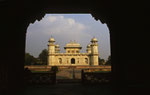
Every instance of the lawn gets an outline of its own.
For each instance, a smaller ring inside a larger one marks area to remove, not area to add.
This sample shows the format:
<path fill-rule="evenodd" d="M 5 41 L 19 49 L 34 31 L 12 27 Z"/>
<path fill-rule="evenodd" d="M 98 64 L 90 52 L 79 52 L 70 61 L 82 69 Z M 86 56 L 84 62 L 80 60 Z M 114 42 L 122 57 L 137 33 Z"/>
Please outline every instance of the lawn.
<path fill-rule="evenodd" d="M 30 71 L 33 73 L 47 73 L 51 71 L 49 71 Z"/>
<path fill-rule="evenodd" d="M 112 71 L 95 71 L 93 72 L 102 73 L 110 73 Z"/>

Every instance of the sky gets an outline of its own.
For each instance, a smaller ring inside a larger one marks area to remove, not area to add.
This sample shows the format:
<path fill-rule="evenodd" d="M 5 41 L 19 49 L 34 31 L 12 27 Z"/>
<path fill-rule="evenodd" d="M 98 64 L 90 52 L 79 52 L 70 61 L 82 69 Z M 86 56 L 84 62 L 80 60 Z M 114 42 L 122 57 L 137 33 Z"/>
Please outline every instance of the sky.
<path fill-rule="evenodd" d="M 54 37 L 55 41 L 56 41 L 55 43 L 60 45 L 60 48 L 61 52 L 65 52 L 64 47 L 64 46 L 72 40 L 73 42 L 74 40 L 82 46 L 82 48 L 81 52 L 86 52 L 86 49 L 87 45 L 92 42 L 90 42 L 93 37 L 96 37 L 98 41 L 98 48 L 100 57 L 106 60 L 110 54 L 110 39 L 109 30 L 106 24 L 102 24 L 99 20 L 97 21 L 89 14 L 47 14 L 39 21 L 35 21 L 35 22 L 30 24 L 27 30 L 26 41 L 26 52 L 29 53 L 35 57 L 39 57 L 38 56 L 41 52 L 44 49 L 48 49 L 48 41 L 51 36 Z"/>

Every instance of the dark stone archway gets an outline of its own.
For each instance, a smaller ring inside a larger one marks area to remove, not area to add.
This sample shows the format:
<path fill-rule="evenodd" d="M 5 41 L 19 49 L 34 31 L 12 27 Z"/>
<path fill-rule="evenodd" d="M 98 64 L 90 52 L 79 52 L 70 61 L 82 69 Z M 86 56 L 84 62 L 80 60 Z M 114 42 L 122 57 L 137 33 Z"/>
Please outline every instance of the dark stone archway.
<path fill-rule="evenodd" d="M 147 8 L 148 5 L 141 6 L 141 1 L 139 5 L 137 4 L 131 4 L 131 2 L 123 3 L 116 3 L 111 1 L 105 0 L 87 1 L 89 0 L 74 0 L 70 1 L 66 0 L 61 0 L 58 4 L 57 0 L 51 1 L 53 0 L 44 0 L 46 1 L 41 0 L 37 1 L 32 0 L 21 0 L 23 1 L 15 0 L 10 1 L 4 0 L 0 0 L 0 10 L 1 14 L 0 17 L 1 33 L 0 37 L 1 45 L 0 49 L 1 51 L 0 74 L 0 89 L 6 90 L 9 94 L 17 91 L 23 87 L 23 74 L 24 63 L 25 45 L 26 31 L 29 24 L 35 22 L 35 20 L 41 20 L 43 16 L 47 13 L 91 13 L 94 18 L 101 21 L 102 23 L 106 23 L 110 31 L 111 47 L 112 68 L 113 78 L 113 84 L 114 88 L 117 88 L 116 92 L 124 91 L 124 94 L 129 94 L 128 92 L 131 88 L 134 91 L 130 85 L 144 85 L 148 84 L 150 79 L 146 76 L 150 74 L 148 73 L 149 67 L 145 59 L 148 59 L 147 55 L 145 54 L 149 49 L 146 42 L 147 42 L 149 37 L 148 32 L 148 25 L 147 23 L 149 18 L 147 14 L 149 8 Z M 139 88 L 134 88 L 137 92 L 142 90 L 136 90 Z"/>
<path fill-rule="evenodd" d="M 75 58 L 71 58 L 71 64 L 75 64 Z"/>

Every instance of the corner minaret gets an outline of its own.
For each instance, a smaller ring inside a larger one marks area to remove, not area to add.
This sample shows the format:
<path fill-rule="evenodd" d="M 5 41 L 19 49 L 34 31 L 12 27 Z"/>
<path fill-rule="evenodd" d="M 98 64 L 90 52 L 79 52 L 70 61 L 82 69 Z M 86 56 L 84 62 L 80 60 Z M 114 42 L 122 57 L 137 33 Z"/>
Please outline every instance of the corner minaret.
<path fill-rule="evenodd" d="M 89 43 L 87 46 L 86 52 L 87 50 L 87 53 L 91 54 L 91 45 Z"/>
<path fill-rule="evenodd" d="M 98 43 L 96 42 L 98 42 L 96 38 L 94 38 L 96 37 L 92 38 L 91 43 L 91 65 L 95 65 L 93 66 L 99 65 L 98 62 L 98 55 L 99 57 L 98 50 Z"/>
<path fill-rule="evenodd" d="M 57 43 L 55 46 L 55 53 L 60 53 L 60 47 Z"/>
<path fill-rule="evenodd" d="M 49 42 L 48 47 L 48 65 L 52 65 L 55 64 L 55 59 L 54 61 L 55 55 L 54 57 L 55 51 L 55 39 L 52 37 L 51 37 L 48 42 Z"/>

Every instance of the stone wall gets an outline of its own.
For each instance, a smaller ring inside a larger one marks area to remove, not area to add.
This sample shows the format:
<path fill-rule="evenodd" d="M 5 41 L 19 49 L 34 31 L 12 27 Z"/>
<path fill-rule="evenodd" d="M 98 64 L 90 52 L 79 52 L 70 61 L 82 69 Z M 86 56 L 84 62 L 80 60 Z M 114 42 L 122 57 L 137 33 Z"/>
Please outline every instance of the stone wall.
<path fill-rule="evenodd" d="M 59 66 L 64 65 L 68 66 L 66 65 L 70 66 L 75 65 L 73 66 L 78 65 L 76 66 L 81 65 L 92 65 L 90 64 L 91 62 L 91 58 L 89 54 L 87 53 L 77 53 L 73 54 L 65 53 L 56 53 L 52 55 L 49 55 L 49 59 L 48 59 L 50 67 L 51 66 L 55 66 L 53 65 Z M 75 60 L 75 64 L 71 64 L 71 59 L 74 58 Z M 53 58 L 50 57 L 53 56 Z M 60 60 L 59 59 L 61 59 L 61 63 Z M 87 63 L 86 61 L 87 58 Z"/>
<path fill-rule="evenodd" d="M 90 65 L 90 64 L 89 60 L 90 60 L 89 56 L 83 55 L 85 56 L 55 56 L 55 64 L 52 65 L 66 65 L 70 66 L 75 65 L 73 66 L 82 65 Z M 75 60 L 75 64 L 71 64 L 71 59 L 74 58 Z M 62 60 L 62 63 L 59 62 L 59 58 L 63 59 Z M 88 59 L 88 63 L 85 62 L 85 58 L 87 58 Z"/>
<path fill-rule="evenodd" d="M 58 69 L 63 69 L 70 68 L 83 69 L 99 69 L 107 71 L 111 71 L 111 66 L 69 66 L 61 65 L 63 66 L 58 66 Z M 40 66 L 35 66 L 31 65 L 33 66 L 24 66 L 24 68 L 27 68 L 33 71 L 49 71 L 50 70 L 52 66 L 46 66 L 48 65 Z"/>

